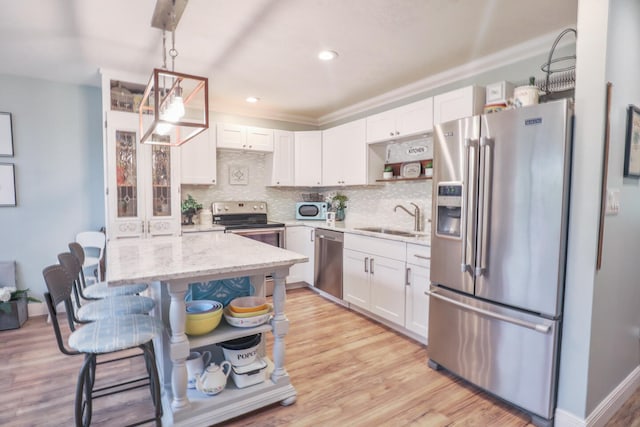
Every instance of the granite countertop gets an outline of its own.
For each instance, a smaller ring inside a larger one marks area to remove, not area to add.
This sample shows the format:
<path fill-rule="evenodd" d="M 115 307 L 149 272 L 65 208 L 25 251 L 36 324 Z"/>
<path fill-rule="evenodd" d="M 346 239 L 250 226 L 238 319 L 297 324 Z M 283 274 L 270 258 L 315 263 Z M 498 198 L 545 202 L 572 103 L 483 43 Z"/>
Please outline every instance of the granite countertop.
<path fill-rule="evenodd" d="M 279 220 L 287 226 L 300 226 L 302 225 L 317 228 L 339 231 L 347 233 L 357 234 L 386 239 L 418 244 L 421 245 L 430 246 L 431 236 L 430 231 L 422 232 L 415 232 L 416 237 L 410 236 L 401 236 L 370 231 L 358 230 L 358 228 L 371 227 L 370 223 L 363 224 L 346 221 L 342 221 L 336 222 L 334 226 L 330 226 L 324 221 L 312 221 L 308 220 L 304 221 L 296 220 Z M 410 233 L 414 233 L 412 230 L 402 230 Z M 384 228 L 394 229 L 394 227 L 386 227 Z"/>
<path fill-rule="evenodd" d="M 107 262 L 108 280 L 110 284 L 133 282 L 164 281 L 174 279 L 182 279 L 199 276 L 211 276 L 264 268 L 281 267 L 308 261 L 306 256 L 229 233 L 189 233 L 182 236 L 169 236 L 144 239 L 128 239 L 112 240 L 107 243 Z"/>

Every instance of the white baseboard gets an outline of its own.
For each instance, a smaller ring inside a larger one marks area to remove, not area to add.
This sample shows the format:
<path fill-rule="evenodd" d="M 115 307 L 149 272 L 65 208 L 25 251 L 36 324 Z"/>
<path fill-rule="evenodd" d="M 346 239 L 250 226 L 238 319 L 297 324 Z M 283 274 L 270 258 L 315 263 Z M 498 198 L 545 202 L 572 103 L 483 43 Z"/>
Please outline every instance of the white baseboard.
<path fill-rule="evenodd" d="M 34 317 L 39 316 L 48 315 L 48 310 L 45 303 L 29 302 L 27 306 L 28 312 L 28 317 Z"/>
<path fill-rule="evenodd" d="M 561 409 L 555 410 L 555 427 L 603 427 L 614 415 L 640 386 L 640 366 L 638 366 L 593 410 L 585 420 L 581 418 Z"/>

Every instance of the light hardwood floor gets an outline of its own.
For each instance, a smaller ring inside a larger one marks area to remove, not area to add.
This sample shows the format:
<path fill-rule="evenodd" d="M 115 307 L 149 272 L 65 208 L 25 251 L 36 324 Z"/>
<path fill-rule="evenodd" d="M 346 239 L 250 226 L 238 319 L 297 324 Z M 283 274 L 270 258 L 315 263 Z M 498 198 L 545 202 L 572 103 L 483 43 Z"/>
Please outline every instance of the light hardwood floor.
<path fill-rule="evenodd" d="M 298 392 L 297 403 L 288 407 L 274 405 L 222 424 L 228 426 L 530 426 L 527 415 L 441 371 L 436 372 L 427 367 L 427 348 L 364 317 L 324 299 L 308 289 L 297 289 L 287 292 L 287 315 L 292 323 L 287 338 L 286 367 Z M 0 332 L 0 426 L 73 426 L 73 394 L 81 357 L 64 356 L 57 349 L 51 326 L 40 317 L 31 319 L 20 329 Z M 98 400 L 94 409 L 93 426 L 120 426 L 148 416 L 152 410 L 147 389 L 143 389 Z M 637 392 L 609 423 L 607 427 L 640 426 L 640 391 Z M 142 373 L 141 358 L 98 367 L 98 382 L 105 377 L 120 377 Z"/>

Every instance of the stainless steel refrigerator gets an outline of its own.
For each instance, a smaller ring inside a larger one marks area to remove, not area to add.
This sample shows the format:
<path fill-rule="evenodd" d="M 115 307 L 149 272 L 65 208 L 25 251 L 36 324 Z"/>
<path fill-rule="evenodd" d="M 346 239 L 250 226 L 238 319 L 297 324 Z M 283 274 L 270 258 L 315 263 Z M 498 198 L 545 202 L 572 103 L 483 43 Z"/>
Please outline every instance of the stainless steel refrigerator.
<path fill-rule="evenodd" d="M 565 272 L 571 150 L 572 105 L 567 99 L 533 106 L 478 116 L 437 125 L 434 139 L 434 162 L 429 321 L 429 364 L 434 368 L 442 367 L 495 395 L 529 412 L 535 425 L 552 424 L 556 398 L 556 383 Z"/>

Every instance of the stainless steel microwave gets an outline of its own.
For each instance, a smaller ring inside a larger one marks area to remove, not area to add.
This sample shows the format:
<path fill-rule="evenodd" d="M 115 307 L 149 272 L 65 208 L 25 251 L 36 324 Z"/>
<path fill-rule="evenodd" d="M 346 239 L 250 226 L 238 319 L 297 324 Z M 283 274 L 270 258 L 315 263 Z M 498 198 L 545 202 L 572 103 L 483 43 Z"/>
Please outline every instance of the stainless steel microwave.
<path fill-rule="evenodd" d="M 328 208 L 328 202 L 296 202 L 296 219 L 301 220 L 326 220 L 326 215 Z"/>

